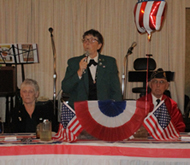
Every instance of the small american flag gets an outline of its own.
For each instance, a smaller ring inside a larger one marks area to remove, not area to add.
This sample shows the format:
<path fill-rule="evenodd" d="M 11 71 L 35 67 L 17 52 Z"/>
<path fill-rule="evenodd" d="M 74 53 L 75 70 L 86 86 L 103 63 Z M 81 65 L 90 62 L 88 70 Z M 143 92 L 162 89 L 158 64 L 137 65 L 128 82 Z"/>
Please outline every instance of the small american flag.
<path fill-rule="evenodd" d="M 75 114 L 75 112 L 67 103 L 63 102 L 62 105 L 61 119 L 61 123 L 59 125 L 59 129 L 57 133 L 53 138 L 53 139 L 58 140 L 66 141 L 68 142 L 72 142 L 77 140 L 77 136 L 79 135 L 82 130 L 82 127 L 77 118 Z"/>
<path fill-rule="evenodd" d="M 147 130 L 154 139 L 159 140 L 177 140 L 179 136 L 179 135 L 178 131 L 177 131 L 172 123 L 171 118 L 169 114 L 166 106 L 163 99 L 163 101 L 161 101 L 159 105 L 150 113 L 149 114 L 144 120 L 144 125 Z"/>

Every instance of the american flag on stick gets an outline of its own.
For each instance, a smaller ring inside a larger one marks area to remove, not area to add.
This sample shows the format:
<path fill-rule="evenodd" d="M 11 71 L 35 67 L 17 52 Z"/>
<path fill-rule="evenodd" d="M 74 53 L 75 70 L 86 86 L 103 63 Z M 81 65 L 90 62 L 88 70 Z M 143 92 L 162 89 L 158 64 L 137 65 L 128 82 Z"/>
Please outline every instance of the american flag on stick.
<path fill-rule="evenodd" d="M 163 99 L 163 101 L 161 101 L 157 107 L 144 119 L 144 123 L 143 124 L 144 126 L 153 138 L 157 140 L 177 140 L 179 137 L 179 133 L 176 129 L 171 120 L 170 114 L 169 114 L 166 106 Z"/>
<path fill-rule="evenodd" d="M 73 142 L 77 140 L 77 136 L 79 135 L 82 130 L 82 127 L 77 118 L 75 114 L 75 111 L 65 102 L 63 102 L 62 105 L 61 119 L 61 123 L 59 125 L 59 129 L 57 133 L 53 138 L 55 140 L 59 140 L 69 142 Z"/>

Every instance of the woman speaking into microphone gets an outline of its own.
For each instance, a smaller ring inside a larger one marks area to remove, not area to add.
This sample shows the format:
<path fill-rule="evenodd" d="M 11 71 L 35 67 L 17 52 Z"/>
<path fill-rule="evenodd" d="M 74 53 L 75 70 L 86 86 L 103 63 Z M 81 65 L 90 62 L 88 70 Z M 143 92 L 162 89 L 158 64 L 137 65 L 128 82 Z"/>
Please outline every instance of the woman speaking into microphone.
<path fill-rule="evenodd" d="M 69 105 L 74 109 L 74 101 L 95 100 L 109 100 L 122 101 L 122 95 L 118 73 L 118 69 L 117 67 L 115 58 L 100 54 L 103 46 L 103 38 L 101 34 L 96 30 L 92 29 L 85 32 L 82 37 L 82 42 L 84 50 L 88 54 L 86 57 L 86 53 L 80 56 L 72 58 L 68 60 L 68 64 L 65 76 L 62 82 L 62 88 L 63 92 L 69 94 Z"/>

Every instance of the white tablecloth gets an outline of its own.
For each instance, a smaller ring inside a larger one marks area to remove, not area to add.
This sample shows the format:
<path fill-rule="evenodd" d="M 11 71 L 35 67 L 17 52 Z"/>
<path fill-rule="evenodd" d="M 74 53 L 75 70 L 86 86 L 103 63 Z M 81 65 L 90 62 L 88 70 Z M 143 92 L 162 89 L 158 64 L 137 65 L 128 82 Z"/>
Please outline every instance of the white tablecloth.
<path fill-rule="evenodd" d="M 0 144 L 0 165 L 2 164 L 35 165 L 51 165 L 49 164 L 60 165 L 62 164 L 67 165 L 128 165 L 126 164 L 135 165 L 190 165 L 190 142 L 151 142 L 143 141 L 121 142 L 109 143 L 101 141 L 79 141 L 75 143 L 70 143 L 50 142 L 48 143 L 34 142 L 30 144 L 25 144 L 17 142 L 13 143 L 8 143 L 8 142 Z"/>

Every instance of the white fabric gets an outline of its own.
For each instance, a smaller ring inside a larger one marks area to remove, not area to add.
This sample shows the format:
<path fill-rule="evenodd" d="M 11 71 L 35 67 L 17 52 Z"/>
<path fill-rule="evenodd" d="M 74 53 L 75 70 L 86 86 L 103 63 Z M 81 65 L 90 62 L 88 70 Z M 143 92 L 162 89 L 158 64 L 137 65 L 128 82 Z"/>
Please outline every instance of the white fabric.
<path fill-rule="evenodd" d="M 132 142 L 124 141 L 122 142 L 108 143 L 101 141 L 83 141 L 74 143 L 50 144 L 25 144 L 4 144 L 0 145 L 0 164 L 3 165 L 59 165 L 122 165 L 190 165 L 190 157 L 186 155 L 188 158 L 170 158 L 177 154 L 177 157 L 184 156 L 185 155 L 181 155 L 182 151 L 189 151 L 190 143 L 177 142 L 155 142 L 151 143 L 139 141 Z M 168 153 L 168 155 L 163 155 L 162 150 L 165 154 L 164 150 L 168 150 L 172 153 Z M 142 151 L 142 150 L 146 151 L 146 154 L 139 152 L 139 150 Z M 163 157 L 156 157 L 161 153 Z M 48 151 L 50 154 L 43 154 Z M 152 148 L 154 151 L 154 157 L 152 152 Z M 57 154 L 59 153 L 69 153 L 67 154 Z M 139 156 L 135 156 L 139 154 L 145 157 Z M 31 149 L 28 153 L 27 148 Z M 75 148 L 80 150 L 76 152 Z M 102 154 L 97 155 L 100 151 Z M 126 155 L 132 155 L 134 156 L 123 156 Z M 77 154 L 72 154 L 73 151 Z M 48 149 L 52 147 L 52 150 Z M 101 152 L 103 148 L 104 152 Z M 176 149 L 177 153 L 174 153 Z M 26 152 L 20 152 L 24 150 Z M 2 154 L 5 155 L 7 156 L 2 156 Z M 42 154 L 35 154 L 40 153 Z"/>
<path fill-rule="evenodd" d="M 101 112 L 99 108 L 98 103 L 97 101 L 89 101 L 88 104 L 89 112 L 94 119 L 99 123 L 104 126 L 112 128 L 114 127 L 118 127 L 124 124 L 131 119 L 131 118 L 134 114 L 136 109 L 136 101 L 127 101 L 126 104 L 125 110 L 120 114 L 118 116 L 114 117 L 115 119 L 113 123 L 113 117 L 110 117 L 105 115 Z M 102 120 L 103 119 L 105 120 Z"/>
<path fill-rule="evenodd" d="M 135 17 L 137 18 L 135 18 L 137 29 L 142 33 L 146 32 L 144 31 L 146 30 L 142 27 L 140 27 L 139 22 L 139 15 L 142 3 L 139 3 L 137 6 L 136 14 Z"/>
<path fill-rule="evenodd" d="M 96 74 L 97 64 L 96 66 L 92 65 L 89 67 L 91 74 L 92 78 L 95 82 Z M 93 59 L 94 59 L 94 61 L 98 63 L 98 56 L 99 56 L 97 52 L 97 56 L 94 58 L 90 58 L 89 56 L 88 60 L 88 64 L 90 60 Z"/>
<path fill-rule="evenodd" d="M 163 158 L 151 158 L 135 157 L 115 156 L 103 156 L 83 155 L 31 155 L 27 156 L 23 155 L 24 156 L 10 156 L 0 157 L 0 164 L 3 165 L 13 165 L 11 164 L 18 165 L 190 165 L 190 160 L 188 159 Z"/>
<path fill-rule="evenodd" d="M 154 105 L 154 109 L 155 109 L 157 105 L 157 101 L 156 101 L 158 98 L 156 98 L 152 93 L 152 100 Z M 159 98 L 160 99 L 161 101 L 162 96 Z"/>
<path fill-rule="evenodd" d="M 152 6 L 152 5 L 154 2 L 155 1 L 151 1 L 147 3 L 146 7 L 144 13 L 145 11 L 143 22 L 145 28 L 148 33 L 151 34 L 152 30 L 149 25 L 149 16 Z"/>

